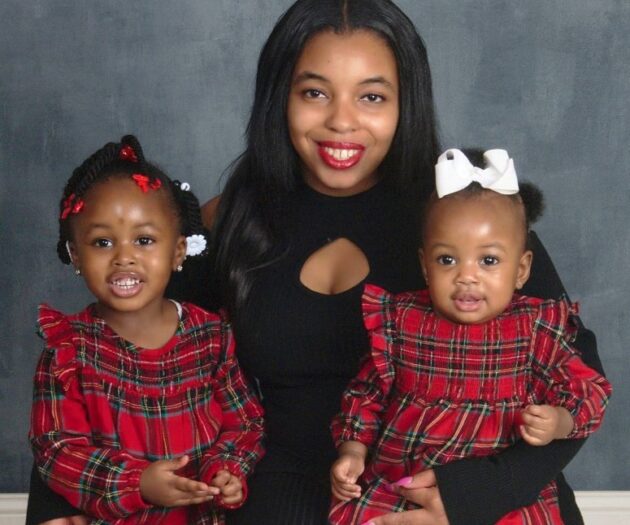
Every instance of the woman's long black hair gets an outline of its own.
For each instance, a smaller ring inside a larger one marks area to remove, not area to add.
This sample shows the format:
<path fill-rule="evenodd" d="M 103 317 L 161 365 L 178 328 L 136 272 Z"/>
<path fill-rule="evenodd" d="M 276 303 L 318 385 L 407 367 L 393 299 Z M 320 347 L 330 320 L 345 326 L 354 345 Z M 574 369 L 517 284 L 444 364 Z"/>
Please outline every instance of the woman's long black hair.
<path fill-rule="evenodd" d="M 236 160 L 222 195 L 214 228 L 214 288 L 220 302 L 235 316 L 246 300 L 253 280 L 252 270 L 268 261 L 276 230 L 277 215 L 301 178 L 299 159 L 291 144 L 287 121 L 287 105 L 294 67 L 307 41 L 320 31 L 331 30 L 338 34 L 359 29 L 374 31 L 388 43 L 397 61 L 400 90 L 400 114 L 398 126 L 390 149 L 378 171 L 393 184 L 407 192 L 414 186 L 414 193 L 424 198 L 428 197 L 434 185 L 433 168 L 439 149 L 434 111 L 431 77 L 425 46 L 409 18 L 391 0 L 298 0 L 280 18 L 264 46 L 259 57 L 254 101 L 246 135 L 246 151 Z"/>

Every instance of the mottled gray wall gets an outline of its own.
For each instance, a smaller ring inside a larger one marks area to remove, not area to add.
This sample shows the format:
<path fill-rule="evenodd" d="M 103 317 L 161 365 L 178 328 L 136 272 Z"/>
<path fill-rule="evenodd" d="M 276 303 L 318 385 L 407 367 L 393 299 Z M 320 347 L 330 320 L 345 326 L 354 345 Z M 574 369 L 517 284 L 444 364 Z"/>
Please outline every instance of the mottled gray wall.
<path fill-rule="evenodd" d="M 0 311 L 3 343 L 0 354 L 0 492 L 26 491 L 31 459 L 26 440 L 33 368 L 40 349 L 34 330 L 36 303 L 45 301 L 65 310 L 77 309 L 89 301 L 81 282 L 55 258 L 57 200 L 71 169 L 97 147 L 130 131 L 138 134 L 148 155 L 177 177 L 190 182 L 204 201 L 219 190 L 219 175 L 239 152 L 251 99 L 255 63 L 260 45 L 290 0 L 190 0 L 186 1 L 4 0 L 0 3 L 0 118 L 1 278 Z M 590 439 L 566 473 L 577 490 L 630 490 L 628 420 L 630 363 L 627 358 L 630 237 L 628 230 L 629 167 L 630 3 L 624 0 L 509 0 L 399 0 L 426 40 L 433 70 L 438 113 L 445 145 L 501 146 L 510 150 L 520 174 L 538 183 L 545 191 L 549 208 L 538 228 L 573 299 L 581 300 L 584 321 L 598 334 L 601 357 L 616 390 L 603 429 Z"/>

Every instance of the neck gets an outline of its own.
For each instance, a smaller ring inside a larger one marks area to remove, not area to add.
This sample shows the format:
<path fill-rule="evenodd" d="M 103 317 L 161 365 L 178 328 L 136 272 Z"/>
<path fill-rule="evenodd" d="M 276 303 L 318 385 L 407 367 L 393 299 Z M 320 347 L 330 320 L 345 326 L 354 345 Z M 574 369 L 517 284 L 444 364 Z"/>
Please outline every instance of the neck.
<path fill-rule="evenodd" d="M 153 349 L 162 347 L 171 339 L 177 328 L 179 321 L 176 306 L 170 301 L 162 297 L 159 302 L 137 311 L 117 311 L 97 303 L 96 312 L 117 335 L 138 347 L 146 349 Z"/>

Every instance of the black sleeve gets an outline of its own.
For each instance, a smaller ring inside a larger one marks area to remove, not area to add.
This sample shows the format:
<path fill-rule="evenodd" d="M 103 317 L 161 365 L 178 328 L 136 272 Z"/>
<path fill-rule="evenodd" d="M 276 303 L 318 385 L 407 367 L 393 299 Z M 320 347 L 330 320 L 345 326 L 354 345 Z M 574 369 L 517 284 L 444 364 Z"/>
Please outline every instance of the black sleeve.
<path fill-rule="evenodd" d="M 556 440 L 543 447 L 532 446 L 523 441 L 494 456 L 479 458 L 469 458 L 434 468 L 441 496 L 451 525 L 479 525 L 492 524 L 510 511 L 531 504 L 545 485 L 559 476 L 562 470 L 578 452 L 585 440 Z M 524 294 L 544 298 L 559 298 L 567 294 L 549 256 L 536 234 L 532 232 L 530 236 L 530 247 L 535 255 L 530 278 L 523 290 Z M 576 318 L 579 328 L 574 346 L 581 352 L 583 360 L 591 367 L 603 373 L 597 350 L 595 336 Z M 562 515 L 579 516 L 579 512 L 569 488 L 565 485 L 567 490 L 560 491 Z"/>
<path fill-rule="evenodd" d="M 77 509 L 71 505 L 61 496 L 50 489 L 42 480 L 33 464 L 30 481 L 26 520 L 26 525 L 36 525 L 43 522 L 57 518 L 67 517 L 77 515 L 82 515 L 83 511 Z"/>

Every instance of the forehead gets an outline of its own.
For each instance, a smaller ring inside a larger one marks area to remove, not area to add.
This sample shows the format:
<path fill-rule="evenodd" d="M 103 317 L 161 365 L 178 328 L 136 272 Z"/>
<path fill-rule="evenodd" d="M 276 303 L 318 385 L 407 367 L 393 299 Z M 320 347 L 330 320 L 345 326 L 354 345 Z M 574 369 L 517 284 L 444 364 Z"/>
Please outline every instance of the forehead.
<path fill-rule="evenodd" d="M 130 220 L 139 215 L 150 216 L 154 219 L 165 216 L 171 220 L 175 214 L 173 208 L 170 204 L 167 191 L 161 188 L 156 190 L 149 189 L 147 192 L 143 192 L 136 182 L 128 175 L 118 176 L 114 175 L 92 185 L 86 192 L 83 197 L 85 204 L 84 209 L 76 218 L 87 217 L 94 219 L 120 218 Z"/>
<path fill-rule="evenodd" d="M 340 33 L 336 33 L 330 29 L 314 34 L 307 42 L 302 51 L 295 68 L 294 74 L 299 75 L 305 69 L 309 70 L 333 72 L 337 71 L 347 77 L 351 77 L 356 74 L 365 74 L 367 70 L 378 70 L 379 75 L 391 75 L 395 77 L 397 73 L 397 66 L 395 57 L 385 39 L 376 32 L 368 30 L 357 30 Z"/>
<path fill-rule="evenodd" d="M 492 191 L 471 195 L 452 195 L 430 202 L 425 224 L 424 233 L 425 240 L 436 235 L 469 236 L 482 235 L 503 237 L 506 241 L 512 239 L 520 243 L 524 238 L 525 234 L 524 210 L 518 201 Z"/>

